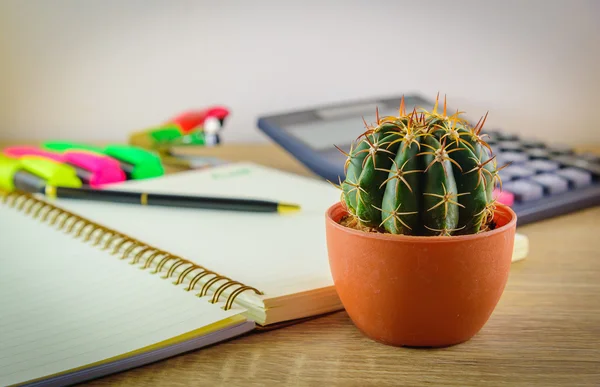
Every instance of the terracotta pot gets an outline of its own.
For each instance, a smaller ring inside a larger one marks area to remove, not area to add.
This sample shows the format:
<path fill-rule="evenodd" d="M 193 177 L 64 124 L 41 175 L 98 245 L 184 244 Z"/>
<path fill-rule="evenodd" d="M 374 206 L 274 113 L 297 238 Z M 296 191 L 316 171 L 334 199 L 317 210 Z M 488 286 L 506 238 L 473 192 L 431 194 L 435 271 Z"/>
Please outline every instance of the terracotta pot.
<path fill-rule="evenodd" d="M 467 341 L 480 331 L 494 310 L 505 288 L 511 264 L 516 223 L 516 214 L 508 207 L 499 205 L 495 218 L 498 226 L 492 231 L 471 235 L 446 237 L 410 236 L 361 232 L 338 224 L 347 211 L 338 203 L 328 209 L 326 216 L 326 236 L 330 267 L 337 292 L 349 316 L 358 329 L 367 336 L 381 343 L 398 346 L 437 347 L 452 345 Z"/>

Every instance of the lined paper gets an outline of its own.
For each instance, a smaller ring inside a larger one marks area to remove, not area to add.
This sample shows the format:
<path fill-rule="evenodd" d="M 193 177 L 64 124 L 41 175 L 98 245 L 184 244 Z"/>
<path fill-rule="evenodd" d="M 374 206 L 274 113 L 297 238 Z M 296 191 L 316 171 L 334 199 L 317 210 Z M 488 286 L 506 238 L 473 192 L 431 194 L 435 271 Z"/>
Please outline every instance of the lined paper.
<path fill-rule="evenodd" d="M 0 385 L 10 385 L 50 375 L 103 360 L 158 343 L 239 314 L 240 310 L 226 311 L 161 278 L 119 259 L 105 251 L 98 249 L 19 212 L 0 204 L 0 333 Z"/>
<path fill-rule="evenodd" d="M 115 185 L 114 189 L 163 193 L 256 198 L 301 204 L 301 212 L 285 215 L 281 214 L 189 209 L 61 199 L 56 200 L 57 205 L 94 221 L 175 254 L 262 291 L 269 297 L 286 296 L 328 287 L 334 292 L 327 254 L 325 235 L 325 210 L 340 198 L 340 192 L 329 183 L 246 162 L 218 166 L 210 169 L 185 171 L 152 179 L 133 180 Z M 239 297 L 254 296 L 251 291 Z"/>

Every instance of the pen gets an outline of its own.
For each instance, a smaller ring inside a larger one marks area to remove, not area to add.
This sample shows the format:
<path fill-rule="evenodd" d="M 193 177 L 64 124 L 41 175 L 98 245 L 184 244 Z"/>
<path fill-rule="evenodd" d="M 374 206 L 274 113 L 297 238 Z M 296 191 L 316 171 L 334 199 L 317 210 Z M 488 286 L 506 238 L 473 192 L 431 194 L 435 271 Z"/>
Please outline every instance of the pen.
<path fill-rule="evenodd" d="M 110 190 L 100 190 L 84 187 L 77 188 L 71 187 L 60 187 L 47 185 L 38 192 L 44 194 L 50 198 L 62 198 L 135 204 L 153 206 L 162 206 L 201 209 L 224 210 L 254 212 L 270 212 L 287 213 L 299 211 L 301 207 L 296 204 L 254 199 L 183 195 L 167 194 Z"/>

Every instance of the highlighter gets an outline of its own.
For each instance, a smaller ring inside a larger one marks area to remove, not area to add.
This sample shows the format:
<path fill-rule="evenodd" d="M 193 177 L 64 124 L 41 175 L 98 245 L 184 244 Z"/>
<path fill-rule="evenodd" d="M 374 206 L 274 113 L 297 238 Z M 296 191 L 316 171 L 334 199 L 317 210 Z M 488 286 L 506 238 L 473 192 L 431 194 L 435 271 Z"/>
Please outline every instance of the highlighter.
<path fill-rule="evenodd" d="M 24 156 L 18 159 L 7 157 L 0 158 L 0 189 L 8 191 L 18 190 L 28 192 L 41 192 L 47 185 L 54 186 L 80 188 L 82 184 L 81 180 L 77 177 L 75 169 L 71 166 L 38 156 Z"/>
<path fill-rule="evenodd" d="M 55 141 L 46 142 L 42 145 L 44 149 L 65 152 L 65 151 L 78 150 L 88 151 L 111 157 L 117 160 L 127 179 L 143 179 L 161 176 L 165 173 L 164 168 L 159 157 L 154 153 L 138 147 L 127 145 L 109 145 L 103 148 L 80 143 Z"/>
<path fill-rule="evenodd" d="M 104 148 L 104 153 L 109 156 L 121 161 L 121 163 L 126 163 L 131 165 L 134 167 L 129 172 L 132 179 L 144 179 L 156 177 L 164 175 L 165 172 L 160 157 L 154 153 L 138 147 L 127 145 L 113 144 L 115 145 L 109 145 Z"/>
<path fill-rule="evenodd" d="M 64 161 L 74 167 L 78 175 L 83 182 L 93 188 L 100 188 L 108 184 L 119 183 L 126 180 L 125 172 L 120 167 L 120 163 L 116 159 L 106 156 L 87 151 L 70 150 L 64 152 Z"/>
<path fill-rule="evenodd" d="M 88 185 L 93 188 L 99 188 L 107 184 L 123 182 L 126 178 L 125 174 L 121 169 L 118 161 L 110 157 L 88 151 L 78 150 L 68 150 L 63 153 L 27 146 L 6 147 L 4 154 L 11 157 L 20 158 L 26 156 L 36 156 L 68 164 L 73 167 L 84 185 Z"/>

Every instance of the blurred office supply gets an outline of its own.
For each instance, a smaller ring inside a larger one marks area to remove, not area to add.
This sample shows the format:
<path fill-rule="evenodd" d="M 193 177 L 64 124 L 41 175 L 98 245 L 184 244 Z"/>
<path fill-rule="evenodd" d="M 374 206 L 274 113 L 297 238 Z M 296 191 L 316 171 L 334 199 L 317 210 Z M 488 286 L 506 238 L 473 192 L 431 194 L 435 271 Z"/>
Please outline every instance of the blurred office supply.
<path fill-rule="evenodd" d="M 148 149 L 168 151 L 169 148 L 175 146 L 214 146 L 220 143 L 220 132 L 223 130 L 225 121 L 229 114 L 229 110 L 224 107 L 218 106 L 212 106 L 208 108 L 186 111 L 154 127 L 149 128 L 131 133 L 128 140 L 130 144 Z"/>
<path fill-rule="evenodd" d="M 168 120 L 167 122 L 178 126 L 183 133 L 188 133 L 202 128 L 206 126 L 207 121 L 217 120 L 220 127 L 224 126 L 225 121 L 230 114 L 230 110 L 224 106 L 219 106 L 215 105 L 207 108 L 187 111 L 183 112 Z"/>
<path fill-rule="evenodd" d="M 194 169 L 216 165 L 218 160 L 195 157 L 183 157 L 176 150 L 180 148 L 193 147 L 199 148 L 216 146 L 221 144 L 221 132 L 223 131 L 225 122 L 230 113 L 229 109 L 223 106 L 211 106 L 206 108 L 186 111 L 175 116 L 160 125 L 131 133 L 128 138 L 129 144 L 155 152 L 159 155 L 164 163 L 177 166 L 181 166 Z"/>

